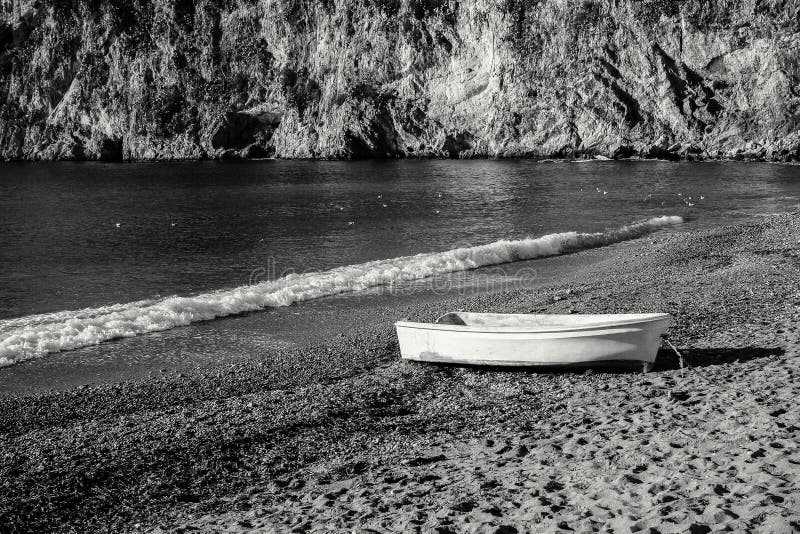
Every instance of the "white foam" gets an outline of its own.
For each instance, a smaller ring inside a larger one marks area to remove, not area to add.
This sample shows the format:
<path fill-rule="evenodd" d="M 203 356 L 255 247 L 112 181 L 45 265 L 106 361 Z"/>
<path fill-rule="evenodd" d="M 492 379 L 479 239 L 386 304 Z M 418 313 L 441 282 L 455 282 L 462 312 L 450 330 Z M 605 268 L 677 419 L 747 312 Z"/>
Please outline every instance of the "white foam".
<path fill-rule="evenodd" d="M 186 297 L 175 296 L 167 298 L 37 315 L 0 321 L 0 367 L 47 354 L 97 344 L 108 340 L 164 330 L 225 316 L 277 306 L 286 306 L 296 302 L 384 285 L 486 266 L 561 254 L 587 248 L 603 246 L 644 235 L 666 226 L 681 223 L 683 218 L 676 216 L 662 216 L 607 232 L 589 233 L 566 232 L 513 241 L 499 241 L 485 245 L 376 261 L 336 268 L 329 271 L 294 274 L 273 281 Z"/>

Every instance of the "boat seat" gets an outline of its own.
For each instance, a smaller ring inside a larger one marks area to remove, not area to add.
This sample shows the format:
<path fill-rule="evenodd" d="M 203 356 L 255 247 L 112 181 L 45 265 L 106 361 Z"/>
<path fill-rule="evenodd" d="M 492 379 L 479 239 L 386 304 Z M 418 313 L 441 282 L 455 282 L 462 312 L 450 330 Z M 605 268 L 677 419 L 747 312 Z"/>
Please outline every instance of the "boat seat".
<path fill-rule="evenodd" d="M 451 312 L 446 314 L 439 317 L 436 321 L 437 324 L 446 324 L 451 325 L 466 326 L 466 324 L 462 318 L 460 317 L 458 313 Z"/>

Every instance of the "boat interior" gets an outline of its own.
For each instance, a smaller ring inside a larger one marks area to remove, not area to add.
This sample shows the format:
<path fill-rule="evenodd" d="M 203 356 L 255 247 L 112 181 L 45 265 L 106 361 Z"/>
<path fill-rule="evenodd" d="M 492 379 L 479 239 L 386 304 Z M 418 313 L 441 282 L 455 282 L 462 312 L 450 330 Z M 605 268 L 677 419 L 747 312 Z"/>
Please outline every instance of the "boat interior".
<path fill-rule="evenodd" d="M 450 312 L 438 318 L 435 324 L 475 327 L 513 327 L 522 328 L 575 327 L 587 327 L 612 324 L 624 324 L 666 319 L 669 315 L 661 313 L 633 314 L 508 314 L 461 312 Z"/>

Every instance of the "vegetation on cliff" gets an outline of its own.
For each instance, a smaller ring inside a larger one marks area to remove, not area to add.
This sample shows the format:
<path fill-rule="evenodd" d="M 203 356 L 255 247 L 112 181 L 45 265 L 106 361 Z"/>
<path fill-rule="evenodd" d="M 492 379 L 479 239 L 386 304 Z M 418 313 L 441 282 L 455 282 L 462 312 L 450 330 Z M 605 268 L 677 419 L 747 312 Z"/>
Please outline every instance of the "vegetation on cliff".
<path fill-rule="evenodd" d="M 0 159 L 173 159 L 277 156 L 291 158 L 561 156 L 592 154 L 646 157 L 800 159 L 800 2 L 793 0 L 500 0 L 51 0 L 11 0 L 0 11 Z"/>

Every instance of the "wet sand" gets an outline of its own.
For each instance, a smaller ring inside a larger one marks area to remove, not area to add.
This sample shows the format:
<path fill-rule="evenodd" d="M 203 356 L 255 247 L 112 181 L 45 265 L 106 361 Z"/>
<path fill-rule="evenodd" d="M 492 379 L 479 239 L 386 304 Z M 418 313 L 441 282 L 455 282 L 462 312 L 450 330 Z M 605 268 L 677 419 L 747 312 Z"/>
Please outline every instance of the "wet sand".
<path fill-rule="evenodd" d="M 687 234 L 650 236 L 584 266 L 566 283 L 557 281 L 538 288 L 439 300 L 400 309 L 387 309 L 353 331 L 305 346 L 274 350 L 219 367 L 98 386 L 6 396 L 0 399 L 0 475 L 3 485 L 0 521 L 10 531 L 305 532 L 309 531 L 412 532 L 522 532 L 577 531 L 708 532 L 712 530 L 787 532 L 800 528 L 800 406 L 800 360 L 798 354 L 800 311 L 800 213 L 758 218 L 748 223 Z M 646 374 L 599 369 L 587 372 L 528 372 L 420 365 L 400 361 L 390 319 L 397 313 L 425 321 L 449 310 L 530 312 L 670 312 L 676 320 L 668 335 L 684 356 L 684 368 L 671 350 L 661 350 L 654 373 Z"/>

